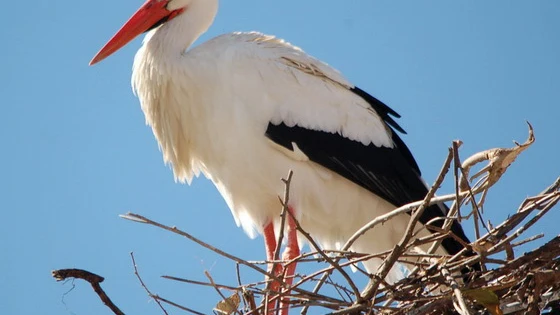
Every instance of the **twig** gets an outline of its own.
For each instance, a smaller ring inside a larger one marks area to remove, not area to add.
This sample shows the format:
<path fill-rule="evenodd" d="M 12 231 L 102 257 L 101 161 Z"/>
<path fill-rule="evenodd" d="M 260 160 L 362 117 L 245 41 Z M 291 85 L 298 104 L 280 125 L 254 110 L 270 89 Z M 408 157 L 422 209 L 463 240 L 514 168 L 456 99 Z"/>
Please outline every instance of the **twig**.
<path fill-rule="evenodd" d="M 256 304 L 254 296 L 252 291 L 244 290 L 242 291 L 243 295 L 244 302 L 249 311 L 246 315 L 259 315 Z"/>
<path fill-rule="evenodd" d="M 188 312 L 198 315 L 206 315 L 206 314 L 199 312 L 176 303 L 159 296 L 156 295 L 152 297 L 157 301 L 160 301 L 175 307 Z"/>
<path fill-rule="evenodd" d="M 330 283 L 335 289 L 338 294 L 342 300 L 347 301 L 346 299 L 350 300 L 352 299 L 347 289 L 344 287 L 335 283 L 329 274 L 328 281 L 329 279 Z M 342 294 L 343 292 L 345 295 L 345 296 Z"/>
<path fill-rule="evenodd" d="M 151 298 L 153 298 L 159 306 L 163 312 L 164 314 L 168 315 L 168 313 L 160 302 L 156 297 L 155 299 L 156 295 L 152 294 L 143 281 L 138 271 L 133 251 L 130 254 L 132 260 L 134 271 L 134 273 L 138 279 L 142 286 Z"/>
<path fill-rule="evenodd" d="M 168 226 L 149 219 L 141 215 L 132 213 L 128 213 L 125 215 L 120 215 L 122 218 L 141 223 L 152 225 L 157 227 L 174 233 L 182 236 L 216 253 L 240 264 L 248 267 L 277 281 L 282 282 L 282 280 L 278 277 L 272 273 L 270 273 L 259 267 L 233 255 L 225 252 L 205 242 L 204 242 L 188 233 L 185 232 L 175 227 Z"/>
<path fill-rule="evenodd" d="M 53 270 L 51 273 L 54 278 L 58 281 L 62 281 L 69 278 L 73 278 L 82 279 L 90 283 L 90 284 L 103 303 L 116 315 L 124 315 L 124 313 L 114 304 L 101 287 L 100 283 L 104 281 L 104 278 L 98 275 L 85 270 L 79 269 L 61 269 L 59 270 Z"/>
<path fill-rule="evenodd" d="M 503 248 L 507 244 L 512 240 L 519 236 L 531 226 L 535 223 L 551 209 L 560 199 L 560 192 L 556 198 L 555 198 L 540 211 L 531 219 L 528 222 L 513 233 L 505 238 L 489 249 L 487 251 L 488 254 L 492 254 L 497 252 Z M 470 261 L 475 262 L 479 259 L 475 257 L 470 259 Z"/>
<path fill-rule="evenodd" d="M 240 286 L 242 286 L 241 276 L 240 271 L 240 267 L 239 263 L 236 263 L 236 274 L 239 287 Z"/>
<path fill-rule="evenodd" d="M 532 127 L 529 122 L 529 139 L 522 145 L 516 143 L 516 147 L 509 149 L 497 149 L 487 150 L 473 155 L 463 162 L 461 166 L 461 170 L 462 174 L 460 186 L 463 192 L 468 191 L 470 197 L 471 197 L 474 209 L 473 212 L 475 219 L 475 225 L 477 240 L 481 239 L 479 234 L 478 223 L 479 211 L 473 196 L 481 192 L 486 193 L 491 186 L 496 183 L 519 154 L 531 145 L 535 140 Z M 480 175 L 486 170 L 489 174 L 486 182 L 477 187 L 473 190 L 468 182 L 468 176 L 470 168 L 476 164 L 489 159 L 489 164 L 478 173 L 473 176 L 473 178 Z M 453 217 L 458 211 L 462 196 L 459 193 L 456 199 L 449 211 L 448 217 Z M 434 253 L 441 243 L 440 241 L 433 243 L 427 253 Z M 453 222 L 449 220 L 445 222 L 442 228 L 446 231 L 449 230 Z M 458 161 L 458 153 L 454 156 Z M 454 255 L 454 258 L 460 257 L 460 255 Z M 471 260 L 480 260 L 475 257 Z M 464 249 L 461 254 L 465 252 Z M 487 230 L 489 229 L 484 225 Z"/>
<path fill-rule="evenodd" d="M 470 313 L 461 292 L 457 283 L 453 278 L 450 273 L 446 268 L 441 268 L 441 273 L 445 278 L 448 284 L 449 284 L 453 291 L 453 293 L 459 304 L 459 309 L 456 310 L 462 315 L 469 315 Z"/>
<path fill-rule="evenodd" d="M 529 130 L 529 136 L 525 143 L 521 144 L 515 142 L 516 146 L 512 148 L 501 148 L 486 150 L 473 155 L 463 162 L 463 168 L 467 176 L 471 167 L 483 161 L 488 160 L 489 164 L 483 169 L 484 172 L 488 172 L 488 178 L 480 187 L 480 189 L 487 190 L 497 182 L 509 167 L 521 153 L 533 144 L 535 140 L 533 128 L 531 124 L 527 122 Z M 483 173 L 481 170 L 471 178 L 471 180 Z"/>
<path fill-rule="evenodd" d="M 128 213 L 125 215 L 121 215 L 122 218 L 141 223 L 152 225 L 157 227 L 174 233 L 183 236 L 192 241 L 216 253 L 242 265 L 244 265 L 278 282 L 283 283 L 282 279 L 273 274 L 266 271 L 259 267 L 233 255 L 225 252 L 207 243 L 202 241 L 188 233 L 185 232 L 175 227 L 171 227 L 151 220 L 141 215 L 132 213 Z M 330 297 L 311 292 L 298 288 L 292 288 L 292 290 L 302 294 L 307 294 L 312 296 L 315 298 L 322 298 L 322 299 L 340 301 Z"/>
<path fill-rule="evenodd" d="M 296 219 L 291 212 L 288 212 L 288 215 L 290 215 L 294 221 L 296 225 L 296 229 L 304 236 L 317 252 L 332 266 L 344 277 L 350 286 L 355 295 L 359 298 L 360 292 L 349 275 L 341 268 L 339 264 L 330 257 L 323 252 L 319 246 L 311 236 L 304 230 Z"/>
<path fill-rule="evenodd" d="M 286 179 L 282 178 L 282 182 L 283 182 L 285 186 L 283 199 L 279 199 L 282 206 L 281 215 L 281 223 L 279 231 L 278 239 L 277 240 L 277 244 L 273 258 L 275 261 L 272 266 L 272 270 L 275 270 L 277 262 L 280 258 L 280 254 L 281 246 L 283 240 L 286 217 L 286 213 L 290 211 L 288 211 L 289 205 L 288 207 L 290 195 L 290 185 L 294 171 L 290 170 L 289 171 Z"/>
<path fill-rule="evenodd" d="M 541 238 L 544 237 L 544 233 L 540 233 L 540 234 L 535 235 L 523 240 L 511 244 L 511 247 L 517 247 L 533 241 Z"/>
<path fill-rule="evenodd" d="M 347 281 L 353 290 L 355 294 L 359 294 L 359 291 L 351 279 L 346 272 L 323 251 L 314 240 L 301 226 L 291 211 L 288 210 L 289 199 L 290 195 L 290 187 L 291 181 L 294 171 L 290 170 L 286 179 L 282 179 L 285 186 L 284 193 L 284 198 L 280 200 L 282 207 L 282 222 L 280 235 L 283 236 L 283 229 L 285 224 L 286 216 L 288 214 L 296 225 L 296 230 L 306 237 L 306 238 L 316 251 L 328 262 L 336 269 L 340 272 Z M 281 238 L 279 237 L 275 254 L 275 259 L 279 259 L 279 251 Z M 288 264 L 293 263 L 293 261 L 285 263 Z M 306 306 L 302 312 L 305 312 Z M 294 289 L 293 285 L 290 289 Z M 275 267 L 273 264 L 273 271 Z M 316 293 L 317 291 L 312 292 Z"/>
<path fill-rule="evenodd" d="M 461 215 L 460 208 L 462 203 L 462 199 L 460 199 L 460 181 L 459 170 L 461 169 L 460 165 L 459 152 L 459 147 L 463 144 L 461 140 L 456 140 L 452 142 L 452 148 L 454 165 L 453 170 L 454 176 L 455 200 L 454 202 L 456 203 L 458 216 L 460 221 Z M 463 176 L 462 172 L 460 176 Z"/>
<path fill-rule="evenodd" d="M 522 311 L 524 315 L 527 307 L 528 306 L 524 303 L 516 301 L 511 301 L 511 299 L 508 299 L 501 302 L 501 308 L 504 315 L 518 313 Z M 540 306 L 544 308 L 548 303 L 560 300 L 560 291 L 556 291 L 554 292 L 548 292 L 542 295 L 541 297 L 542 303 L 541 301 Z"/>
<path fill-rule="evenodd" d="M 368 306 L 361 304 L 357 304 L 326 314 L 329 315 L 341 315 L 356 314 L 360 314 L 357 312 L 369 310 L 368 309 L 370 308 Z"/>
<path fill-rule="evenodd" d="M 364 299 L 369 300 L 374 296 L 380 284 L 379 279 L 384 279 L 392 268 L 395 262 L 404 251 L 406 245 L 411 239 L 416 224 L 419 220 L 424 211 L 428 206 L 432 198 L 444 179 L 449 169 L 452 158 L 452 153 L 450 149 L 446 160 L 435 182 L 428 192 L 422 203 L 412 214 L 405 233 L 400 241 L 394 248 L 390 255 L 385 259 L 378 270 L 375 277 L 371 279 L 364 290 L 362 295 Z"/>
<path fill-rule="evenodd" d="M 234 312 L 240 315 L 242 315 L 238 309 L 239 305 L 235 305 L 231 300 L 231 299 L 226 297 L 221 293 L 220 288 L 214 281 L 209 272 L 205 270 L 204 273 L 210 282 L 211 285 L 215 290 L 222 298 L 222 302 L 224 302 L 230 309 L 234 310 Z M 236 294 L 237 294 L 237 290 L 234 290 Z"/>
<path fill-rule="evenodd" d="M 243 286 L 241 285 L 238 287 L 230 286 L 221 284 L 211 283 L 193 280 L 182 278 L 166 275 L 164 275 L 160 277 L 170 280 L 181 282 L 198 285 L 212 287 L 234 291 L 239 291 L 241 290 Z"/>
<path fill-rule="evenodd" d="M 280 217 L 281 219 L 278 237 L 276 241 L 276 246 L 273 258 L 271 269 L 271 273 L 276 273 L 276 269 L 278 265 L 280 258 L 280 253 L 282 245 L 284 235 L 284 231 L 286 222 L 286 213 L 290 213 L 289 208 L 289 199 L 290 185 L 293 174 L 293 170 L 289 170 L 288 174 L 286 179 L 282 178 L 282 182 L 283 182 L 285 186 L 283 199 L 278 198 L 282 207 Z M 278 295 L 270 300 L 269 292 L 265 295 L 264 303 L 265 313 L 268 313 L 272 310 L 268 310 L 269 302 L 276 300 L 282 296 L 283 296 L 282 290 L 279 290 Z M 266 290 L 269 291 L 270 287 L 272 283 L 267 281 Z M 277 315 L 279 312 L 279 308 L 276 311 Z M 282 275 L 282 280 L 284 279 L 284 275 Z M 283 280 L 282 285 L 286 283 Z M 280 263 L 284 263 L 282 260 Z"/>
<path fill-rule="evenodd" d="M 376 217 L 354 233 L 342 247 L 342 251 L 347 251 L 357 239 L 371 229 L 379 224 L 382 224 L 394 217 L 403 213 L 407 213 L 419 206 L 425 203 L 425 199 L 420 201 L 414 202 L 400 207 L 384 215 Z M 432 197 L 429 202 L 428 206 L 439 203 L 455 199 L 455 195 L 453 194 L 439 197 Z M 318 292 L 322 286 L 324 282 L 329 275 L 329 273 L 325 273 L 318 282 L 313 290 L 314 294 Z M 302 315 L 307 313 L 307 309 L 305 306 L 301 312 Z M 451 159 L 450 158 L 451 152 L 449 152 L 447 160 Z M 451 163 L 446 161 L 445 165 Z M 336 258 L 335 261 L 337 261 L 341 258 Z M 462 194 L 466 196 L 466 192 Z"/>
<path fill-rule="evenodd" d="M 548 194 L 558 190 L 560 187 L 560 177 L 558 177 L 553 184 L 552 184 L 544 190 L 541 194 L 542 195 Z"/>

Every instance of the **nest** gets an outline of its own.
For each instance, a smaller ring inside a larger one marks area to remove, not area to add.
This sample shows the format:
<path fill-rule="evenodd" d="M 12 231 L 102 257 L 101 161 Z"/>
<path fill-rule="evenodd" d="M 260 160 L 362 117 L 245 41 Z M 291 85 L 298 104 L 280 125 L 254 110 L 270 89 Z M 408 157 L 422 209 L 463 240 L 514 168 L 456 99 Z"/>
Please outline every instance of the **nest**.
<path fill-rule="evenodd" d="M 495 226 L 484 220 L 482 211 L 489 189 L 497 182 L 519 155 L 535 141 L 530 123 L 528 140 L 511 148 L 497 148 L 478 153 L 463 161 L 458 158 L 461 142 L 455 141 L 449 150 L 447 158 L 437 179 L 424 200 L 409 204 L 374 219 L 353 235 L 339 251 L 323 251 L 303 228 L 296 223 L 298 231 L 309 241 L 311 251 L 301 255 L 291 262 L 275 261 L 247 261 L 214 247 L 175 227 L 162 224 L 140 215 L 129 213 L 122 217 L 138 222 L 152 225 L 183 236 L 213 251 L 237 264 L 238 283 L 234 285 L 217 284 L 209 273 L 205 272 L 208 281 L 202 282 L 171 276 L 162 277 L 194 285 L 214 287 L 218 302 L 213 312 L 217 314 L 273 314 L 276 310 L 265 310 L 267 302 L 289 297 L 291 312 L 341 314 L 541 314 L 560 314 L 560 236 L 556 236 L 543 245 L 515 258 L 513 248 L 545 236 L 541 234 L 520 240 L 524 232 L 538 221 L 560 201 L 560 178 L 536 196 L 526 198 L 515 212 L 500 224 Z M 393 249 L 380 253 L 357 253 L 348 250 L 354 241 L 370 229 L 404 212 L 411 213 L 409 225 L 400 242 Z M 449 229 L 453 219 L 473 220 L 476 240 L 466 245 L 464 251 L 452 256 L 435 254 L 443 238 L 453 236 Z M 436 232 L 425 238 L 417 238 L 419 216 L 428 206 L 440 202 L 452 202 L 451 206 L 442 228 L 432 227 Z M 309 272 L 296 275 L 291 286 L 285 284 L 281 292 L 271 292 L 268 285 L 270 280 L 283 281 L 266 270 L 275 264 L 298 262 L 298 270 L 307 264 Z M 132 255 L 136 275 L 147 292 L 167 315 L 164 305 L 169 305 L 194 314 L 205 314 L 151 293 L 138 272 Z M 405 278 L 392 285 L 383 280 L 394 265 L 405 262 L 411 270 Z M 454 178 L 455 192 L 449 195 L 434 197 L 437 191 L 451 169 Z M 384 260 L 376 273 L 371 274 L 359 268 L 359 262 L 375 257 Z M 281 200 L 283 222 L 290 213 L 287 209 L 292 172 L 284 179 L 285 193 Z M 241 272 L 256 272 L 269 281 L 241 283 Z M 52 272 L 59 280 L 76 276 L 65 269 Z M 430 247 L 427 252 L 415 253 L 410 249 L 427 243 Z M 473 166 L 483 162 L 487 163 L 476 174 L 470 175 Z M 468 270 L 475 263 L 481 264 L 481 271 Z M 117 314 L 123 314 L 107 303 L 108 296 L 101 299 Z M 280 234 L 278 244 L 283 241 Z M 464 254 L 474 252 L 474 256 Z"/>

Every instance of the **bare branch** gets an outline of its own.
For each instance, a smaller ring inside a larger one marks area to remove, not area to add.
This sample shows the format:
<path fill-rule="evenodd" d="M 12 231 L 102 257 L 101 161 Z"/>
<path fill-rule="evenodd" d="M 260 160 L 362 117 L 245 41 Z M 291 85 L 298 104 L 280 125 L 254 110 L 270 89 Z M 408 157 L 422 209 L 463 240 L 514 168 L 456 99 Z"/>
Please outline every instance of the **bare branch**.
<path fill-rule="evenodd" d="M 168 315 L 167 311 L 165 309 L 158 299 L 157 300 L 156 295 L 152 294 L 143 281 L 138 271 L 133 251 L 130 254 L 132 260 L 134 271 L 134 273 L 138 279 L 142 286 L 151 298 L 153 298 L 159 306 L 163 312 L 164 314 Z"/>
<path fill-rule="evenodd" d="M 117 315 L 124 315 L 124 313 L 114 304 L 101 287 L 100 283 L 104 281 L 104 278 L 98 275 L 85 270 L 79 269 L 61 269 L 57 270 L 53 270 L 51 273 L 54 278 L 58 281 L 62 281 L 71 278 L 81 279 L 89 282 L 93 289 L 105 305 L 110 308 L 113 313 Z"/>
<path fill-rule="evenodd" d="M 394 248 L 391 254 L 384 260 L 375 277 L 370 280 L 362 295 L 364 299 L 370 300 L 375 294 L 380 284 L 379 278 L 384 280 L 398 258 L 404 251 L 413 234 L 416 223 L 418 222 L 425 209 L 429 206 L 430 202 L 436 191 L 440 186 L 444 179 L 449 169 L 452 158 L 452 153 L 450 149 L 446 160 L 433 186 L 431 187 L 422 203 L 412 214 L 405 234 L 400 241 Z"/>

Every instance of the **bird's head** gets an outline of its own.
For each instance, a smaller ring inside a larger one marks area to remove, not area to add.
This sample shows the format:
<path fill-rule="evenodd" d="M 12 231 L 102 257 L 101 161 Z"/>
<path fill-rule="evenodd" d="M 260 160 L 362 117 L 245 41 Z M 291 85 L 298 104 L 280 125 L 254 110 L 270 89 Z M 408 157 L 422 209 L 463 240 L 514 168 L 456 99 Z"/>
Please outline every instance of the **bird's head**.
<path fill-rule="evenodd" d="M 95 64 L 106 58 L 127 44 L 139 35 L 145 32 L 155 28 L 173 19 L 183 13 L 194 0 L 147 0 L 125 24 L 121 28 L 103 47 L 94 57 L 90 62 L 90 65 Z"/>

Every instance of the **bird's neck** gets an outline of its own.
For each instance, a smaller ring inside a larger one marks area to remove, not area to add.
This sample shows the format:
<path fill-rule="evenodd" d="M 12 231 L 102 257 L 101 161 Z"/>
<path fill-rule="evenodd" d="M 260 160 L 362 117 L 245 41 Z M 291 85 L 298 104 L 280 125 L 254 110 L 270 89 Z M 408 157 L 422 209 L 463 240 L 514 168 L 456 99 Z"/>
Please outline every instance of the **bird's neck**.
<path fill-rule="evenodd" d="M 191 2 L 182 14 L 147 34 L 144 40 L 144 45 L 146 49 L 157 54 L 158 58 L 164 59 L 181 57 L 184 53 L 202 34 L 206 32 L 213 22 L 217 12 L 218 6 L 218 0 L 198 0 Z"/>
<path fill-rule="evenodd" d="M 190 78 L 189 72 L 191 63 L 196 64 L 197 60 L 188 58 L 186 51 L 211 25 L 216 14 L 219 0 L 192 0 L 188 7 L 183 13 L 147 34 L 142 46 L 135 56 L 132 77 L 132 86 L 140 100 L 142 109 L 145 115 L 147 124 L 151 126 L 163 152 L 165 161 L 172 164 L 176 177 L 182 181 L 191 179 L 193 175 L 192 153 L 194 144 L 191 138 L 191 132 L 185 132 L 186 128 L 197 125 L 192 112 L 205 106 L 192 106 L 190 94 L 194 85 Z M 175 93 L 179 91 L 183 92 L 183 98 L 175 99 Z M 179 111 L 182 115 L 180 119 L 169 118 L 175 116 Z M 186 89 L 176 89 L 177 85 Z"/>

